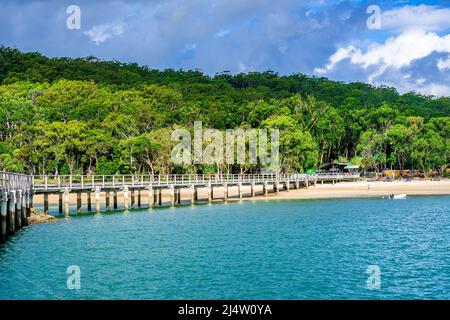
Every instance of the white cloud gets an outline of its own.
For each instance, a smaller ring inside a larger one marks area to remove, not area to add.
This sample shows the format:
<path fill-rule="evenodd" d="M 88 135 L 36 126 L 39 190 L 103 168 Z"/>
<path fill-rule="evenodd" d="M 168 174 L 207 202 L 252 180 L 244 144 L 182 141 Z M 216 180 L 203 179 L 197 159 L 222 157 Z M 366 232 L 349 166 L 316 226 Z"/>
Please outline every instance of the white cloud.
<path fill-rule="evenodd" d="M 386 40 L 384 44 L 372 43 L 364 54 L 361 49 L 351 45 L 345 48 L 340 48 L 329 59 L 329 63 L 323 68 L 315 68 L 319 72 L 324 72 L 329 71 L 335 67 L 335 65 L 345 59 L 350 59 L 352 63 L 361 65 L 364 68 L 375 65 L 381 65 L 387 67 L 394 67 L 398 69 L 402 67 L 410 65 L 413 60 L 423 58 L 429 55 L 433 52 L 450 52 L 450 34 L 442 37 L 434 33 L 421 30 L 411 30 L 403 33 L 397 37 L 391 37 Z"/>
<path fill-rule="evenodd" d="M 222 38 L 226 36 L 230 33 L 230 30 L 228 29 L 222 29 L 218 31 L 214 36 L 216 38 Z"/>
<path fill-rule="evenodd" d="M 364 80 L 376 85 L 383 84 L 394 86 L 401 92 L 416 91 L 424 94 L 437 96 L 450 95 L 450 87 L 442 71 L 450 69 L 450 55 L 447 59 L 441 58 L 434 62 L 444 78 L 430 78 L 430 67 L 419 63 L 424 69 L 419 71 L 417 62 L 425 58 L 433 58 L 432 53 L 443 54 L 450 53 L 450 35 L 448 31 L 450 27 L 450 8 L 443 8 L 435 6 L 420 5 L 418 6 L 406 6 L 386 11 L 382 13 L 382 29 L 396 32 L 395 36 L 390 37 L 381 43 L 373 42 L 365 48 L 353 44 L 339 48 L 328 58 L 328 62 L 324 66 L 313 69 L 317 73 L 323 75 L 339 74 L 343 70 L 350 70 L 363 76 Z M 337 68 L 343 64 L 344 68 Z"/>
<path fill-rule="evenodd" d="M 104 24 L 96 26 L 95 26 L 89 30 L 84 32 L 84 34 L 90 38 L 97 46 L 101 43 L 114 36 L 119 36 L 123 34 L 125 30 L 125 24 L 123 23 L 107 23 L 109 24 Z"/>
<path fill-rule="evenodd" d="M 413 28 L 419 28 L 428 31 L 439 31 L 445 29 L 450 28 L 450 8 L 443 8 L 435 6 L 421 5 L 417 6 L 406 6 L 382 12 L 382 29 L 404 31 Z"/>
<path fill-rule="evenodd" d="M 422 86 L 420 86 L 409 88 L 426 95 L 430 95 L 438 97 L 446 96 L 450 96 L 450 86 L 445 85 L 441 84 L 435 84 L 433 83 L 428 85 Z"/>
<path fill-rule="evenodd" d="M 444 71 L 442 70 L 450 69 L 450 57 L 448 57 L 447 60 L 441 59 L 438 60 L 437 67 L 440 69 L 438 70 Z"/>
<path fill-rule="evenodd" d="M 356 56 L 360 56 L 362 55 L 361 50 L 357 48 L 352 45 L 349 46 L 345 48 L 343 48 L 338 49 L 329 59 L 329 63 L 324 67 L 322 68 L 315 68 L 315 72 L 320 73 L 326 73 L 330 71 L 340 62 L 345 59 L 349 58 L 353 61 L 352 62 L 356 63 L 356 61 L 360 60 L 360 58 L 356 59 Z"/>
<path fill-rule="evenodd" d="M 349 59 L 352 64 L 358 65 L 364 69 L 371 67 L 375 67 L 375 71 L 369 75 L 369 81 L 371 82 L 388 68 L 400 69 L 408 66 L 415 60 L 427 57 L 433 52 L 446 53 L 450 53 L 450 34 L 445 36 L 440 36 L 432 32 L 427 32 L 423 30 L 416 29 L 404 32 L 396 37 L 390 37 L 383 44 L 375 43 L 371 44 L 365 52 L 359 48 L 352 45 L 347 47 L 338 49 L 329 59 L 329 63 L 322 68 L 316 68 L 315 72 L 323 74 L 331 71 L 343 60 Z"/>

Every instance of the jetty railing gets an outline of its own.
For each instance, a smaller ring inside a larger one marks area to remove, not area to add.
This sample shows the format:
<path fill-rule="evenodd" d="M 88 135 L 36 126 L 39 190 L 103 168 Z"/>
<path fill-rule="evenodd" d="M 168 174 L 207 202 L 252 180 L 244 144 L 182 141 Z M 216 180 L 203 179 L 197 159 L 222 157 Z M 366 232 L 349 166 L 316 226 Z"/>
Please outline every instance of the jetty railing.
<path fill-rule="evenodd" d="M 0 172 L 0 187 L 2 191 L 18 190 L 23 189 L 31 189 L 33 185 L 32 176 L 23 174 L 12 173 L 6 172 Z"/>
<path fill-rule="evenodd" d="M 245 184 L 257 183 L 255 184 L 282 182 L 290 180 L 303 182 L 308 181 L 338 180 L 354 179 L 358 178 L 360 174 L 352 174 L 347 174 L 211 174 L 207 175 L 203 174 L 171 174 L 151 175 L 147 174 L 135 175 L 37 175 L 32 177 L 33 188 L 38 189 L 69 188 L 93 189 L 98 186 L 102 188 L 117 188 L 154 185 L 152 186 L 167 186 L 171 185 L 178 186 L 185 186 L 193 184 L 197 185 L 218 184 L 236 184 L 240 183 Z"/>

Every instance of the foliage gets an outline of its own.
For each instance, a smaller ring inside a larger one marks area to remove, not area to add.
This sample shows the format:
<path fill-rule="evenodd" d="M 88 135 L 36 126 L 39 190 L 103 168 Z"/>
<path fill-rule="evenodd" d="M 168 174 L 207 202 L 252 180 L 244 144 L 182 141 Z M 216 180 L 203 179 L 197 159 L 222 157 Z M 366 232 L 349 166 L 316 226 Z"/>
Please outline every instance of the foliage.
<path fill-rule="evenodd" d="M 385 168 L 417 168 L 427 174 L 430 169 L 444 168 L 450 163 L 450 97 L 434 98 L 412 93 L 399 95 L 394 88 L 376 87 L 360 82 L 347 84 L 299 74 L 282 76 L 270 71 L 259 73 L 237 74 L 221 73 L 211 77 L 197 71 L 156 70 L 130 63 L 101 61 L 94 57 L 74 59 L 64 58 L 49 59 L 38 53 L 24 53 L 12 48 L 0 47 L 0 169 L 40 174 L 49 173 L 92 173 L 107 174 L 140 172 L 159 173 L 184 172 L 255 172 L 261 168 L 257 165 L 243 167 L 219 164 L 176 167 L 170 162 L 170 153 L 174 143 L 170 138 L 173 128 L 186 127 L 192 130 L 194 121 L 202 121 L 204 127 L 220 129 L 253 128 L 280 129 L 281 168 L 286 172 L 301 172 L 336 159 L 360 164 L 366 169 L 379 171 Z"/>

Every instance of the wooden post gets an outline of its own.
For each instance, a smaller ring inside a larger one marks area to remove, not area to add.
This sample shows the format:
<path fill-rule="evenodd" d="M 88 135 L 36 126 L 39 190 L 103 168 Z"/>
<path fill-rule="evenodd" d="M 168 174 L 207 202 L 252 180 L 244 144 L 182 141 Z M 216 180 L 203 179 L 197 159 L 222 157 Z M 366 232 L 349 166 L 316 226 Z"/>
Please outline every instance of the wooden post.
<path fill-rule="evenodd" d="M 153 207 L 157 207 L 156 206 L 158 202 L 158 191 L 157 189 L 153 189 Z"/>
<path fill-rule="evenodd" d="M 273 186 L 273 190 L 275 194 L 278 194 L 279 190 L 279 183 L 280 182 L 276 181 Z"/>
<path fill-rule="evenodd" d="M 263 184 L 263 190 L 264 196 L 268 196 L 268 189 L 267 187 L 268 183 L 266 180 Z"/>
<path fill-rule="evenodd" d="M 159 206 L 162 206 L 162 189 L 161 187 L 158 191 L 158 202 Z"/>
<path fill-rule="evenodd" d="M 95 199 L 96 209 L 96 213 L 99 213 L 100 211 L 100 187 L 98 186 L 96 186 L 95 191 Z"/>
<path fill-rule="evenodd" d="M 110 191 L 108 190 L 106 191 L 105 192 L 105 211 L 110 211 Z"/>
<path fill-rule="evenodd" d="M 129 194 L 128 196 L 129 191 L 128 190 L 128 186 L 124 186 L 124 192 L 123 190 L 124 196 L 124 210 L 127 211 L 128 209 L 128 204 L 129 206 L 128 199 Z"/>
<path fill-rule="evenodd" d="M 82 213 L 82 205 L 81 196 L 81 192 L 77 192 L 77 213 L 80 214 Z"/>
<path fill-rule="evenodd" d="M 150 185 L 148 189 L 148 208 L 152 208 L 154 204 L 154 198 L 153 200 L 154 195 L 152 186 Z"/>
<path fill-rule="evenodd" d="M 49 207 L 48 193 L 46 191 L 44 194 L 44 213 L 48 213 Z"/>
<path fill-rule="evenodd" d="M 22 198 L 21 213 L 21 221 L 23 226 L 27 226 L 28 225 L 27 210 L 27 195 L 29 191 L 27 190 L 23 190 Z"/>
<path fill-rule="evenodd" d="M 190 186 L 191 196 L 191 204 L 192 206 L 195 202 L 195 187 L 193 184 Z"/>
<path fill-rule="evenodd" d="M 87 204 L 88 212 L 91 212 L 92 210 L 91 192 L 91 191 L 90 189 L 87 193 Z"/>
<path fill-rule="evenodd" d="M 70 212 L 69 199 L 70 195 L 69 191 L 69 187 L 65 187 L 64 196 L 64 202 L 65 212 L 65 216 L 68 217 Z"/>
<path fill-rule="evenodd" d="M 309 180 L 307 179 L 306 178 L 305 183 L 306 188 L 310 187 L 309 186 Z"/>
<path fill-rule="evenodd" d="M 16 229 L 17 230 L 19 230 L 22 226 L 22 220 L 21 222 L 22 214 L 22 191 L 20 188 L 16 193 L 15 213 Z"/>
<path fill-rule="evenodd" d="M 135 190 L 133 189 L 131 189 L 131 208 L 134 208 L 135 204 Z M 134 186 L 134 181 L 133 184 Z"/>
<path fill-rule="evenodd" d="M 290 189 L 290 180 L 288 179 L 285 183 L 285 189 L 288 193 Z"/>
<path fill-rule="evenodd" d="M 175 205 L 175 201 L 174 186 L 172 183 L 169 187 L 170 197 L 170 202 L 171 206 L 174 206 Z"/>
<path fill-rule="evenodd" d="M 199 198 L 198 200 L 198 188 L 196 187 L 194 187 L 194 203 L 198 202 Z"/>
<path fill-rule="evenodd" d="M 0 207 L 1 205 L 0 212 L 1 216 L 0 233 L 0 240 L 1 242 L 5 242 L 7 238 L 7 221 L 8 201 L 8 193 L 6 192 L 2 192 L 0 196 L 1 196 L 1 200 Z"/>
<path fill-rule="evenodd" d="M 212 184 L 210 183 L 209 182 L 207 187 L 208 199 L 208 203 L 211 203 L 212 201 Z"/>
<path fill-rule="evenodd" d="M 15 231 L 15 203 L 16 199 L 15 190 L 11 190 L 9 196 L 10 194 L 8 206 L 9 220 L 9 226 L 8 230 L 10 234 L 13 234 Z"/>
<path fill-rule="evenodd" d="M 59 211 L 58 209 L 59 214 L 62 214 L 63 212 L 63 194 L 62 192 L 58 192 L 58 203 Z"/>
<path fill-rule="evenodd" d="M 30 189 L 27 194 L 27 218 L 31 216 L 31 209 L 33 205 L 33 191 L 34 190 Z"/>
<path fill-rule="evenodd" d="M 181 204 L 182 203 L 181 198 L 181 193 L 182 195 L 181 190 L 181 188 L 177 188 L 176 190 L 177 196 L 177 204 Z"/>
<path fill-rule="evenodd" d="M 177 204 L 178 204 L 178 188 L 175 187 L 174 190 L 174 203 Z"/>
<path fill-rule="evenodd" d="M 251 197 L 255 197 L 255 185 L 254 181 L 252 181 L 251 186 Z"/>
<path fill-rule="evenodd" d="M 299 182 L 297 179 L 295 182 L 295 189 L 297 189 L 298 191 L 299 187 Z"/>
<path fill-rule="evenodd" d="M 239 199 L 242 199 L 243 195 L 242 190 L 242 182 L 238 182 L 238 195 Z"/>
<path fill-rule="evenodd" d="M 113 208 L 116 210 L 118 208 L 117 201 L 117 190 L 114 190 L 113 193 Z"/>
<path fill-rule="evenodd" d="M 141 209 L 141 189 L 139 189 L 138 192 L 138 205 L 137 203 L 139 209 L 140 207 Z"/>
<path fill-rule="evenodd" d="M 227 202 L 228 200 L 228 184 L 226 183 L 225 182 L 223 188 L 225 189 L 223 190 L 224 194 L 224 201 Z"/>

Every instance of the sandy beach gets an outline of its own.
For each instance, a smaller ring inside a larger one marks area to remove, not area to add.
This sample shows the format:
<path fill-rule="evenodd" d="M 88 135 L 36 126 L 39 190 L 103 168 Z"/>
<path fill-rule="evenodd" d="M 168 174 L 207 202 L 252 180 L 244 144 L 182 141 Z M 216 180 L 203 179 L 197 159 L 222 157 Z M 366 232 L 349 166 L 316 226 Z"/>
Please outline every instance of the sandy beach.
<path fill-rule="evenodd" d="M 401 181 L 385 182 L 341 182 L 334 185 L 330 184 L 318 184 L 307 189 L 291 190 L 288 192 L 281 192 L 277 195 L 272 194 L 268 196 L 272 199 L 311 199 L 334 198 L 364 197 L 387 196 L 393 194 L 422 195 L 450 195 L 450 180 L 443 180 L 441 181 L 417 181 L 405 182 Z M 264 199 L 265 197 L 258 197 L 255 199 Z"/>

